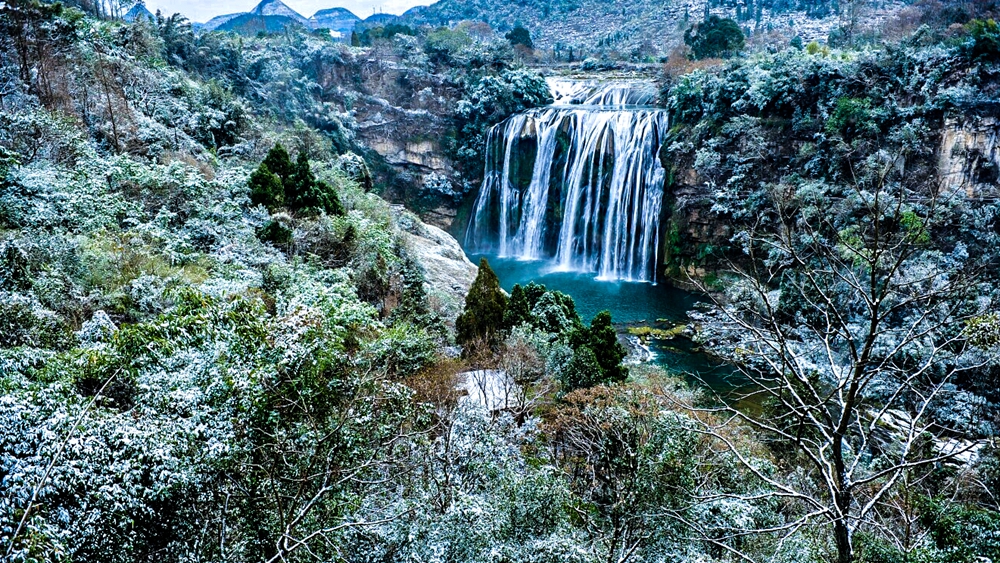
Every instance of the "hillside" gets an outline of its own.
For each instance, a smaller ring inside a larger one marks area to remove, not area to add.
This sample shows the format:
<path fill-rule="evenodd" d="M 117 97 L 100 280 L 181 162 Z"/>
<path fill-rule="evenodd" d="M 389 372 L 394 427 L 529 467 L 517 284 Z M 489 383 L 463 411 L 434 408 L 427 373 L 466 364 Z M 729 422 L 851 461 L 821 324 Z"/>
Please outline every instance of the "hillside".
<path fill-rule="evenodd" d="M 865 3 L 864 14 L 848 15 L 839 9 L 842 3 L 846 7 L 851 4 L 827 0 L 761 0 L 737 3 L 717 0 L 627 0 L 619 1 L 597 0 L 547 0 L 536 2 L 508 2 L 493 0 L 442 0 L 427 7 L 415 8 L 404 15 L 401 20 L 418 24 L 451 25 L 463 20 L 483 21 L 504 33 L 520 24 L 529 29 L 538 47 L 565 52 L 572 47 L 579 58 L 609 51 L 628 53 L 642 50 L 663 54 L 680 44 L 685 29 L 693 22 L 701 20 L 708 13 L 736 19 L 748 35 L 764 35 L 777 32 L 790 38 L 798 35 L 807 43 L 814 40 L 826 41 L 828 34 L 847 18 L 861 17 L 865 25 L 876 27 L 890 15 L 903 6 L 904 2 Z"/>

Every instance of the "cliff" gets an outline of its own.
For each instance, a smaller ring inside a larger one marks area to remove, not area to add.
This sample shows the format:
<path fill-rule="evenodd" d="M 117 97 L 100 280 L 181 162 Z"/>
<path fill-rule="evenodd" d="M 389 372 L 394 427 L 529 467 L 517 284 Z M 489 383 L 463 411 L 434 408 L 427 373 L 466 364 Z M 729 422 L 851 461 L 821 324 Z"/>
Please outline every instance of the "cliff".
<path fill-rule="evenodd" d="M 946 121 L 941 136 L 941 144 L 938 152 L 939 162 L 939 174 L 942 186 L 946 190 L 961 189 L 970 197 L 997 197 L 1000 193 L 1000 120 L 994 117 L 970 117 L 953 117 Z"/>

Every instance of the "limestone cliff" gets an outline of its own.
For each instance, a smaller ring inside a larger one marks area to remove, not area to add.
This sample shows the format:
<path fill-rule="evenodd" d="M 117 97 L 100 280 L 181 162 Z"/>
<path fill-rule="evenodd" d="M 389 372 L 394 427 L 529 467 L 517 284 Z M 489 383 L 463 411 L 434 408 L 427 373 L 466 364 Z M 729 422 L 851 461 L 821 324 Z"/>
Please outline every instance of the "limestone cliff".
<path fill-rule="evenodd" d="M 949 190 L 960 189 L 966 192 L 969 197 L 996 197 L 1000 191 L 1000 120 L 994 117 L 968 117 L 963 119 L 954 118 L 947 120 L 944 127 L 939 154 L 939 171 L 942 188 Z"/>

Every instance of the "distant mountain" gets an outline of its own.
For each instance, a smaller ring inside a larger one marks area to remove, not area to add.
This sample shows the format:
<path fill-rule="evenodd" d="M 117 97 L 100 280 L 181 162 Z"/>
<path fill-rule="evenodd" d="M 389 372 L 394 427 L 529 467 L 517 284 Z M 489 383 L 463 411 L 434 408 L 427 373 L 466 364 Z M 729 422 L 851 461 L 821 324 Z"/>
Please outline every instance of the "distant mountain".
<path fill-rule="evenodd" d="M 123 17 L 124 20 L 129 22 L 136 21 L 143 19 L 150 21 L 156 21 L 155 15 L 146 8 L 145 3 L 140 1 L 135 4 Z"/>
<path fill-rule="evenodd" d="M 345 8 L 333 8 L 318 11 L 309 19 L 311 27 L 329 29 L 338 33 L 342 36 L 348 37 L 362 19 Z"/>
<path fill-rule="evenodd" d="M 309 20 L 279 0 L 264 0 L 249 12 L 229 14 L 215 17 L 204 24 L 196 26 L 198 30 L 209 31 L 226 31 L 250 35 L 260 32 L 278 32 L 291 25 L 309 28 L 313 27 Z"/>
<path fill-rule="evenodd" d="M 280 0 L 262 0 L 250 13 L 256 16 L 263 17 L 286 18 L 295 22 L 304 27 L 310 27 L 310 20 L 301 15 L 297 12 L 289 7 Z"/>
<path fill-rule="evenodd" d="M 226 31 L 249 35 L 261 32 L 278 32 L 291 25 L 312 29 L 329 29 L 341 37 L 348 37 L 361 19 L 346 8 L 334 8 L 320 10 L 310 18 L 306 18 L 279 0 L 264 0 L 249 12 L 239 13 L 218 16 L 203 24 L 196 25 L 197 29 L 205 31 Z"/>
<path fill-rule="evenodd" d="M 233 19 L 247 14 L 245 13 L 236 13 L 232 14 L 229 14 L 217 16 L 203 24 L 194 24 L 194 28 L 209 31 L 218 29 L 219 27 Z"/>
<path fill-rule="evenodd" d="M 363 22 L 367 28 L 380 25 L 384 25 L 398 21 L 402 19 L 402 17 L 391 14 L 378 13 L 368 17 Z"/>

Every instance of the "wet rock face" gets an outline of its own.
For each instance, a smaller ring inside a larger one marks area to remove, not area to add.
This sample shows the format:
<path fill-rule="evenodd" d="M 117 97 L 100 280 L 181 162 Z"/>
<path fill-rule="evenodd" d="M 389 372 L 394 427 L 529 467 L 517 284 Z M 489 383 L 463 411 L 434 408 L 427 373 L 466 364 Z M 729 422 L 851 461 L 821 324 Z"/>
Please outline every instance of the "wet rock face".
<path fill-rule="evenodd" d="M 970 197 L 990 197 L 1000 195 L 1000 120 L 992 117 L 950 119 L 945 123 L 939 157 L 939 171 L 943 190 L 963 190 Z"/>
<path fill-rule="evenodd" d="M 426 224 L 400 206 L 393 206 L 398 215 L 398 223 L 403 233 L 410 251 L 423 268 L 426 280 L 425 288 L 435 309 L 449 325 L 453 326 L 455 320 L 463 309 L 465 297 L 478 273 L 478 268 L 470 262 L 462 248 L 456 239 L 438 227 Z"/>

